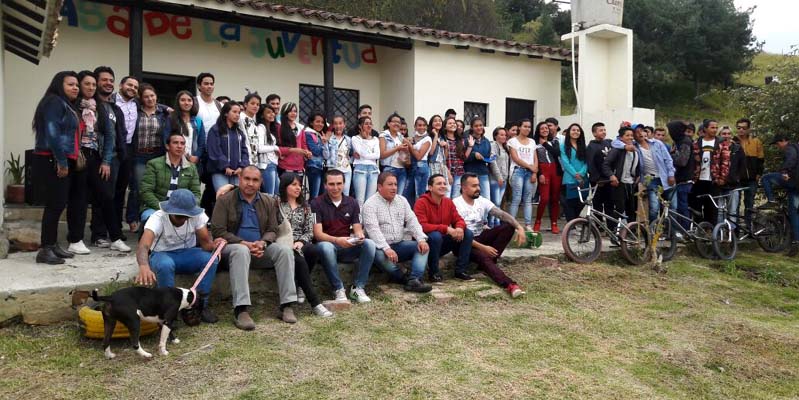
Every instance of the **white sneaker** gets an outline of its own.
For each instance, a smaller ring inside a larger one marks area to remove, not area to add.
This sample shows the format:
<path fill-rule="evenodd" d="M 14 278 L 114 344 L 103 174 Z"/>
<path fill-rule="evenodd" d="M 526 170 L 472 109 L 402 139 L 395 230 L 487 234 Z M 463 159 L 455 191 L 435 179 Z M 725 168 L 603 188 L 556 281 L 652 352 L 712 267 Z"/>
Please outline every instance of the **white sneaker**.
<path fill-rule="evenodd" d="M 358 303 L 366 303 L 371 301 L 371 300 L 366 294 L 364 289 L 359 287 L 353 287 L 350 293 L 350 298 Z"/>
<path fill-rule="evenodd" d="M 333 313 L 326 308 L 325 308 L 323 304 L 319 304 L 313 308 L 313 311 L 315 315 L 326 318 L 333 317 Z"/>
<path fill-rule="evenodd" d="M 90 250 L 86 247 L 82 240 L 79 241 L 75 243 L 70 243 L 69 247 L 68 247 L 67 251 L 76 254 L 82 255 L 91 254 Z"/>
<path fill-rule="evenodd" d="M 306 297 L 304 291 L 299 287 L 296 288 L 297 296 L 297 302 L 298 304 L 302 304 L 306 301 Z"/>
<path fill-rule="evenodd" d="M 109 249 L 121 252 L 130 252 L 131 248 L 124 242 L 120 239 L 117 240 L 110 244 Z"/>
<path fill-rule="evenodd" d="M 348 298 L 347 299 L 346 288 L 342 288 L 335 291 L 335 297 L 334 301 L 336 302 L 343 303 L 348 303 L 350 302 Z"/>

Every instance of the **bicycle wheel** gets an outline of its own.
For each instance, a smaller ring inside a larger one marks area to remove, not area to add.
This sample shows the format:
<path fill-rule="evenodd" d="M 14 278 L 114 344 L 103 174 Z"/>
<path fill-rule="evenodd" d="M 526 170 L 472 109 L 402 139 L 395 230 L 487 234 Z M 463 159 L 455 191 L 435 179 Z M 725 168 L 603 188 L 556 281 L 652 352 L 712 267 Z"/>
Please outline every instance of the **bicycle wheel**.
<path fill-rule="evenodd" d="M 562 245 L 567 257 L 574 262 L 581 263 L 590 263 L 597 259 L 600 254 L 602 247 L 601 237 L 598 228 L 584 218 L 576 218 L 566 224 L 561 235 Z"/>
<path fill-rule="evenodd" d="M 714 259 L 715 255 L 712 242 L 712 235 L 714 227 L 710 222 L 704 221 L 695 226 L 693 234 L 694 236 L 694 244 L 698 254 L 702 257 L 708 259 Z"/>
<path fill-rule="evenodd" d="M 669 219 L 664 220 L 659 239 L 657 243 L 657 254 L 661 256 L 663 262 L 670 261 L 676 253 L 677 247 L 676 229 L 672 229 L 672 221 Z M 650 225 L 650 232 L 656 232 L 656 221 L 653 221 Z"/>
<path fill-rule="evenodd" d="M 737 251 L 737 245 L 738 239 L 733 229 L 726 223 L 722 221 L 722 223 L 717 224 L 713 230 L 713 249 L 716 256 L 722 260 L 733 260 Z"/>
<path fill-rule="evenodd" d="M 752 219 L 752 235 L 763 250 L 767 252 L 775 253 L 784 251 L 790 243 L 791 234 L 788 227 L 787 219 L 784 214 L 780 214 L 759 213 Z"/>
<path fill-rule="evenodd" d="M 634 265 L 642 265 L 651 259 L 649 250 L 650 240 L 650 235 L 646 224 L 636 221 L 628 223 L 621 231 L 620 236 L 620 246 L 623 257 L 629 262 Z"/>

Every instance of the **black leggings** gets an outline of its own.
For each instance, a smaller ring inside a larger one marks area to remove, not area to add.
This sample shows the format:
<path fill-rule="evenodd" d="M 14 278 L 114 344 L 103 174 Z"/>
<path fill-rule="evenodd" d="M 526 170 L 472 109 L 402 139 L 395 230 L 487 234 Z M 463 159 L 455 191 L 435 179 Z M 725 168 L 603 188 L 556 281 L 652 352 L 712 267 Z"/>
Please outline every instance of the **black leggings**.
<path fill-rule="evenodd" d="M 34 173 L 46 187 L 47 197 L 41 225 L 41 234 L 40 238 L 42 246 L 51 246 L 57 244 L 58 228 L 60 218 L 63 211 L 67 207 L 68 234 L 67 239 L 71 244 L 83 239 L 86 219 L 86 170 L 79 172 L 75 170 L 76 162 L 68 158 L 68 175 L 62 178 L 58 177 L 56 171 L 56 163 L 53 156 L 35 155 L 34 164 Z"/>
<path fill-rule="evenodd" d="M 297 250 L 294 251 L 295 265 L 295 282 L 304 292 L 307 300 L 311 307 L 315 307 L 321 303 L 317 293 L 312 284 L 310 273 L 317 261 L 319 253 L 317 248 L 314 244 L 310 243 L 303 246 L 301 255 Z"/>

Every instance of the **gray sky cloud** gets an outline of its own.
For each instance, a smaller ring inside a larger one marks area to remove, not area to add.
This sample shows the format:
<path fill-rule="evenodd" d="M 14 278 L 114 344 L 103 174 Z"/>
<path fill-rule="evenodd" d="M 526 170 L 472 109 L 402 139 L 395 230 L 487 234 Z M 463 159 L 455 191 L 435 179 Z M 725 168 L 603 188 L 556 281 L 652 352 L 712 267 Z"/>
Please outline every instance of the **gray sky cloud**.
<path fill-rule="evenodd" d="M 793 0 L 734 0 L 736 7 L 743 9 L 753 6 L 757 6 L 754 12 L 754 32 L 758 41 L 765 41 L 764 50 L 773 53 L 789 53 L 791 45 L 799 45 L 799 24 L 797 24 L 797 16 L 799 16 L 799 1 Z"/>

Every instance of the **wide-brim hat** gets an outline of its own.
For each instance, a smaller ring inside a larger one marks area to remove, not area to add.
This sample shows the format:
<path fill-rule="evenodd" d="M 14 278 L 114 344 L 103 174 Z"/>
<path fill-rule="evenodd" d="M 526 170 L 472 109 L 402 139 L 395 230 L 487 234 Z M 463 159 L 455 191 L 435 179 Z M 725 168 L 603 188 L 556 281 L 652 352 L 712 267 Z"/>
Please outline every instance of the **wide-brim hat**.
<path fill-rule="evenodd" d="M 197 206 L 196 200 L 194 194 L 190 191 L 186 189 L 179 189 L 172 192 L 168 201 L 159 202 L 160 209 L 166 213 L 172 215 L 178 215 L 192 217 L 199 215 L 204 211 L 202 208 Z"/>

